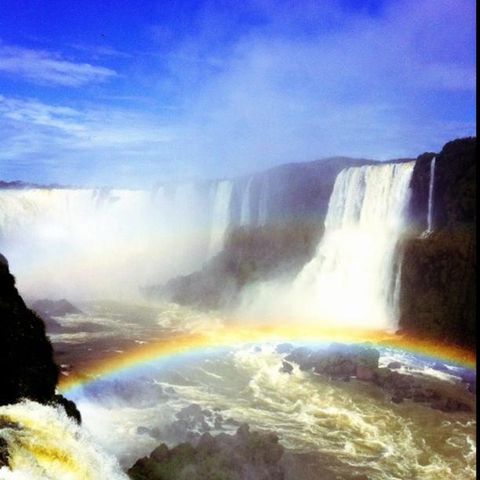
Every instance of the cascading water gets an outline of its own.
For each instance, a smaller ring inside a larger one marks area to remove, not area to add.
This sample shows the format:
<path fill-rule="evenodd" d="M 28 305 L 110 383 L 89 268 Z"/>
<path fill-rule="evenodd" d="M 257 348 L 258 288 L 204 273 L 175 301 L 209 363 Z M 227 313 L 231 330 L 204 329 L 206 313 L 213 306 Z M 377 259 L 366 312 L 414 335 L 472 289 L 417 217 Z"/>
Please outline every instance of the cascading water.
<path fill-rule="evenodd" d="M 250 225 L 251 193 L 251 188 L 253 180 L 253 177 L 250 177 L 248 180 L 246 185 L 242 194 L 241 206 L 240 219 L 240 225 Z"/>
<path fill-rule="evenodd" d="M 21 290 L 32 296 L 102 298 L 122 295 L 135 296 L 141 286 L 164 281 L 174 275 L 185 274 L 199 268 L 206 258 L 210 237 L 208 199 L 206 193 L 193 182 L 170 187 L 170 193 L 163 186 L 152 192 L 147 190 L 51 189 L 0 189 L 0 251 L 7 256 L 16 274 Z"/>
<path fill-rule="evenodd" d="M 429 233 L 433 231 L 433 199 L 434 191 L 435 173 L 435 169 L 436 157 L 433 157 L 430 164 L 430 178 L 429 182 L 428 201 L 427 225 L 427 232 Z"/>
<path fill-rule="evenodd" d="M 94 444 L 84 429 L 68 418 L 63 410 L 48 406 L 41 405 L 30 401 L 0 407 L 0 437 L 6 444 L 9 456 L 9 464 L 11 468 L 5 466 L 0 469 L 0 479 L 5 480 L 95 480 L 99 479 L 118 480 L 127 480 L 127 476 L 122 471 L 117 461 L 114 457 L 107 454 Z"/>
<path fill-rule="evenodd" d="M 396 246 L 405 226 L 405 213 L 409 198 L 409 185 L 415 162 L 403 163 L 349 168 L 342 171 L 337 177 L 330 200 L 325 225 L 325 233 L 315 256 L 303 269 L 294 281 L 292 302 L 294 308 L 309 318 L 339 326 L 351 325 L 357 327 L 380 328 L 394 328 L 396 324 L 396 303 L 398 298 L 399 275 Z"/>
<path fill-rule="evenodd" d="M 210 230 L 210 242 L 208 254 L 208 258 L 215 256 L 223 247 L 224 240 L 230 223 L 230 209 L 233 187 L 233 181 L 225 180 L 212 185 L 211 195 L 212 199 L 212 220 Z"/>

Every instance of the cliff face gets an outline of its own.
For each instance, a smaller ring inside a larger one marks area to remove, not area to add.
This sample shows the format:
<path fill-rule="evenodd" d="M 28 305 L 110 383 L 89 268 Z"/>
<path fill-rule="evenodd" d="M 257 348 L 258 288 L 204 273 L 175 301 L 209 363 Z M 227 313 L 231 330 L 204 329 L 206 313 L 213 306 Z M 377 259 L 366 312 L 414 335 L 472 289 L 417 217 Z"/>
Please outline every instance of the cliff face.
<path fill-rule="evenodd" d="M 23 399 L 27 399 L 42 403 L 49 403 L 62 405 L 70 416 L 80 422 L 80 415 L 74 403 L 55 393 L 59 373 L 59 369 L 54 360 L 52 346 L 46 334 L 44 322 L 31 310 L 27 308 L 15 286 L 15 280 L 9 269 L 8 263 L 4 256 L 0 254 L 0 364 L 2 371 L 0 382 L 0 405 L 15 403 Z"/>
<path fill-rule="evenodd" d="M 258 197 L 265 193 L 267 205 L 267 224 L 281 224 L 290 223 L 294 221 L 311 222 L 322 224 L 327 212 L 329 201 L 337 175 L 342 169 L 350 167 L 374 164 L 379 162 L 366 159 L 356 159 L 345 157 L 335 157 L 309 162 L 280 165 L 255 176 L 252 191 L 253 195 Z"/>
<path fill-rule="evenodd" d="M 52 347 L 45 333 L 45 328 L 43 322 L 35 313 L 28 309 L 15 287 L 15 281 L 9 270 L 7 260 L 0 254 L 0 319 L 1 323 L 0 348 L 0 364 L 3 369 L 0 392 L 0 404 L 7 404 L 16 402 L 23 398 L 27 398 L 43 403 L 52 399 L 55 394 L 55 388 L 58 378 L 58 368 L 53 359 L 53 352 Z"/>
<path fill-rule="evenodd" d="M 440 153 L 424 153 L 417 158 L 411 182 L 411 196 L 409 213 L 411 229 L 403 243 L 403 250 L 399 329 L 403 332 L 472 347 L 475 339 L 475 295 L 474 286 L 476 274 L 475 199 L 475 160 L 476 138 L 464 138 L 447 143 Z M 261 227 L 237 227 L 230 230 L 222 252 L 204 266 L 201 270 L 190 275 L 173 279 L 165 285 L 147 289 L 150 295 L 201 308 L 225 308 L 233 305 L 241 289 L 249 283 L 265 280 L 284 274 L 294 276 L 313 255 L 321 237 L 326 210 L 336 176 L 342 168 L 372 162 L 338 158 L 305 164 L 285 165 L 265 172 L 269 201 L 269 223 Z M 432 160 L 435 156 L 435 163 L 432 202 L 432 232 L 426 235 Z"/>
<path fill-rule="evenodd" d="M 476 168 L 475 163 L 476 137 L 458 139 L 447 143 L 439 154 L 431 153 L 422 154 L 417 158 L 411 182 L 412 194 L 410 205 L 410 215 L 413 226 L 420 231 L 426 229 L 427 225 L 428 196 L 431 160 L 436 156 L 433 197 L 433 226 L 435 230 L 449 228 L 456 228 L 461 225 L 473 228 L 476 214 L 475 204 L 476 200 L 476 191 L 475 180 Z"/>
<path fill-rule="evenodd" d="M 402 331 L 471 347 L 475 345 L 475 305 L 476 247 L 475 224 L 476 217 L 475 200 L 475 160 L 476 138 L 467 138 L 447 143 L 436 157 L 434 183 L 432 220 L 433 232 L 422 237 L 419 232 L 426 229 L 431 160 L 435 154 L 424 154 L 417 159 L 412 181 L 411 215 L 416 234 L 406 241 L 402 270 L 402 285 L 400 303 L 401 314 L 400 327 Z"/>
<path fill-rule="evenodd" d="M 151 287 L 145 292 L 149 295 L 164 298 L 178 303 L 203 308 L 223 308 L 232 306 L 242 288 L 247 284 L 284 275 L 297 273 L 301 268 L 313 255 L 323 229 L 319 223 L 302 223 L 295 222 L 285 225 L 272 225 L 251 228 L 241 227 L 231 230 L 227 236 L 223 250 L 199 271 L 186 276 L 174 278 L 162 286 Z"/>

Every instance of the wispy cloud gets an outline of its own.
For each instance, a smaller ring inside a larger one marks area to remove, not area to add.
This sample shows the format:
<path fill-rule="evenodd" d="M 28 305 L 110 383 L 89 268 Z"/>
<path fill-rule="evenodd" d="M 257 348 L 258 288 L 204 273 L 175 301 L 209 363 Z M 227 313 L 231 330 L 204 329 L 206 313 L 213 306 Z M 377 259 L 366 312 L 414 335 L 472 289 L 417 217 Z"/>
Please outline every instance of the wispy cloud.
<path fill-rule="evenodd" d="M 94 58 L 109 57 L 114 57 L 127 59 L 132 57 L 133 55 L 129 53 L 119 50 L 111 46 L 107 45 L 101 45 L 81 44 L 75 43 L 77 44 L 70 44 L 70 47 L 80 52 L 84 52 L 90 55 Z"/>
<path fill-rule="evenodd" d="M 220 53 L 223 63 L 214 72 L 206 62 L 183 61 L 185 55 L 201 60 L 214 51 L 211 44 L 222 39 L 222 32 L 217 27 L 214 40 L 211 26 L 220 23 L 215 19 L 202 17 L 206 32 L 197 31 L 170 53 L 168 64 L 182 99 L 189 95 L 187 114 L 189 124 L 197 133 L 184 147 L 194 160 L 201 159 L 204 169 L 218 175 L 251 170 L 284 162 L 312 159 L 338 154 L 382 159 L 417 155 L 425 150 L 438 151 L 446 141 L 456 137 L 474 134 L 475 57 L 474 53 L 473 4 L 468 1 L 421 0 L 400 2 L 385 2 L 384 7 L 373 16 L 363 11 L 342 11 L 341 2 L 331 2 L 326 9 L 318 2 L 308 2 L 311 8 L 306 12 L 293 7 L 289 15 L 274 3 L 264 2 L 264 21 L 233 41 Z M 309 35 L 297 35 L 299 31 L 309 31 Z M 163 89 L 164 77 L 158 82 Z"/>
<path fill-rule="evenodd" d="M 56 104 L 38 88 L 33 99 L 9 96 L 0 98 L 0 164 L 11 178 L 36 175 L 40 178 L 68 182 L 70 175 L 85 179 L 87 173 L 95 180 L 116 184 L 147 182 L 178 176 L 228 177 L 286 162 L 308 160 L 337 154 L 382 159 L 417 155 L 424 151 L 438 151 L 447 140 L 475 133 L 475 4 L 469 0 L 417 0 L 370 2 L 380 7 L 372 11 L 341 0 L 293 2 L 287 1 L 253 0 L 240 3 L 239 10 L 217 8 L 220 2 L 198 2 L 201 7 L 189 21 L 196 23 L 176 33 L 177 19 L 150 31 L 150 47 L 137 56 L 131 43 L 122 45 L 130 59 L 109 50 L 83 49 L 88 58 L 110 58 L 123 76 L 108 89 L 63 90 Z M 0 70 L 47 83 L 46 76 L 35 73 L 37 69 L 48 72 L 48 61 L 77 66 L 84 74 L 60 73 L 60 85 L 84 84 L 107 80 L 116 74 L 111 70 L 68 61 L 63 57 L 42 51 L 8 48 L 0 46 L 0 58 L 23 58 L 26 72 L 1 63 Z M 65 91 L 78 94 L 72 103 Z"/>
<path fill-rule="evenodd" d="M 91 83 L 103 82 L 117 75 L 115 71 L 105 67 L 92 65 L 88 63 L 80 63 L 67 60 L 58 54 L 43 50 L 37 50 L 0 44 L 0 73 L 21 77 L 30 82 L 38 83 L 46 85 L 54 85 L 72 87 L 79 87 Z"/>
<path fill-rule="evenodd" d="M 20 164 L 24 170 L 28 167 L 28 179 L 41 177 L 50 181 L 69 183 L 90 181 L 104 183 L 138 184 L 143 176 L 168 158 L 164 151 L 175 139 L 175 130 L 162 124 L 155 118 L 143 113 L 119 108 L 97 108 L 93 106 L 81 109 L 48 104 L 35 99 L 23 99 L 0 96 L 0 140 L 2 147 L 0 154 L 0 170 L 3 175 L 13 178 Z M 171 172 L 167 166 L 163 172 L 167 177 Z"/>

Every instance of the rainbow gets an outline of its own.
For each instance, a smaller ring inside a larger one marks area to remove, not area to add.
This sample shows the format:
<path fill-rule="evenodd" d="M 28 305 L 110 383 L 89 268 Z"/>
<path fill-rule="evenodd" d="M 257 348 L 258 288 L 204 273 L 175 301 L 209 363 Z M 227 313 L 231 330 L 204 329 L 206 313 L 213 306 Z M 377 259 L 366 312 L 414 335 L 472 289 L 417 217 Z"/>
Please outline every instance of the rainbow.
<path fill-rule="evenodd" d="M 61 378 L 59 389 L 61 393 L 67 394 L 84 385 L 154 363 L 169 359 L 212 350 L 258 343 L 281 342 L 306 343 L 329 343 L 333 342 L 354 343 L 367 343 L 373 346 L 384 347 L 402 351 L 459 366 L 476 371 L 476 353 L 459 347 L 386 332 L 359 330 L 346 331 L 342 330 L 316 328 L 311 326 L 251 326 L 238 327 L 220 327 L 208 332 L 184 334 L 156 342 L 140 345 L 128 351 L 115 354 L 91 363 L 85 363 L 79 370 Z"/>

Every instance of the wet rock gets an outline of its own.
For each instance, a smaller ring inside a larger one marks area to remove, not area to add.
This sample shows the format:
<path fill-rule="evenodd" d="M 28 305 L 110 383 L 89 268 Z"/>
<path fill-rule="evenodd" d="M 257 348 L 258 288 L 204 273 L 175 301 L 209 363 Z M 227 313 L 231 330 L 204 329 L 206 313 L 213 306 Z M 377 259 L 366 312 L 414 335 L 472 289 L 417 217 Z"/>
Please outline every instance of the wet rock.
<path fill-rule="evenodd" d="M 335 343 L 326 348 L 315 350 L 304 347 L 295 348 L 286 358 L 287 361 L 297 363 L 302 370 L 311 370 L 318 375 L 324 375 L 336 380 L 348 380 L 354 377 L 358 380 L 371 383 L 381 388 L 394 403 L 399 403 L 408 400 L 447 412 L 471 411 L 471 407 L 461 400 L 461 392 L 459 392 L 459 400 L 447 397 L 442 386 L 443 381 L 399 372 L 398 369 L 403 365 L 399 362 L 390 362 L 387 367 L 378 368 L 379 352 L 375 349 L 368 346 L 356 345 L 347 345 Z M 472 371 L 465 369 L 458 376 L 468 385 L 467 389 L 472 393 L 476 393 L 476 375 Z M 451 372 L 446 365 L 436 362 L 435 369 Z"/>
<path fill-rule="evenodd" d="M 358 380 L 367 381 L 371 382 L 375 378 L 376 370 L 373 368 L 360 365 L 356 365 L 356 377 Z"/>
<path fill-rule="evenodd" d="M 207 432 L 200 437 L 200 439 L 197 444 L 197 449 L 203 453 L 209 454 L 213 454 L 215 450 L 216 446 L 216 442 L 214 437 L 209 433 Z"/>
<path fill-rule="evenodd" d="M 284 449 L 275 433 L 251 432 L 247 424 L 242 424 L 234 435 L 219 434 L 215 436 L 205 432 L 195 443 L 182 443 L 171 449 L 163 443 L 148 456 L 138 460 L 128 472 L 131 478 L 135 480 L 155 479 L 170 480 L 177 480 L 181 478 L 189 478 L 189 480 L 222 479 L 281 480 L 285 478 L 284 469 L 279 463 L 284 453 Z"/>
<path fill-rule="evenodd" d="M 460 377 L 463 383 L 476 383 L 476 372 L 466 369 L 465 369 L 460 372 Z"/>
<path fill-rule="evenodd" d="M 297 363 L 301 370 L 312 370 L 318 374 L 326 375 L 332 378 L 339 379 L 344 379 L 357 375 L 357 367 L 361 367 L 360 371 L 360 375 L 371 376 L 371 372 L 375 372 L 378 367 L 379 352 L 373 348 L 356 345 L 349 345 L 334 343 L 326 348 L 315 350 L 305 347 L 299 347 L 294 349 L 285 359 L 287 361 Z"/>
<path fill-rule="evenodd" d="M 9 463 L 9 457 L 8 446 L 7 442 L 4 438 L 0 437 L 0 468 L 4 466 L 8 467 Z"/>
<path fill-rule="evenodd" d="M 79 314 L 83 312 L 66 299 L 56 300 L 44 299 L 40 299 L 31 304 L 31 308 L 41 315 L 52 316 L 64 316 L 68 314 Z"/>
<path fill-rule="evenodd" d="M 394 403 L 398 404 L 403 402 L 404 401 L 404 397 L 399 393 L 397 392 L 391 397 L 391 401 Z"/>
<path fill-rule="evenodd" d="M 163 443 L 154 449 L 150 456 L 150 458 L 156 461 L 157 462 L 162 462 L 168 458 L 168 454 L 169 450 L 166 444 Z"/>
<path fill-rule="evenodd" d="M 197 404 L 190 404 L 175 414 L 176 419 L 163 430 L 163 438 L 169 438 L 169 441 L 175 442 L 196 441 L 204 434 L 215 430 L 220 431 L 224 429 L 227 425 L 232 426 L 239 426 L 238 422 L 231 418 L 225 420 L 218 409 L 203 409 Z"/>
<path fill-rule="evenodd" d="M 412 400 L 417 403 L 426 402 L 428 399 L 427 395 L 422 390 L 418 390 L 414 392 L 412 396 Z"/>
<path fill-rule="evenodd" d="M 435 362 L 432 366 L 433 369 L 438 371 L 450 373 L 448 367 L 444 364 L 440 362 Z"/>
<path fill-rule="evenodd" d="M 181 420 L 185 420 L 189 422 L 196 423 L 202 422 L 205 418 L 205 414 L 203 412 L 201 408 L 198 404 L 192 404 L 186 407 L 185 407 L 176 414 L 176 417 Z"/>
<path fill-rule="evenodd" d="M 402 365 L 400 362 L 396 361 L 391 361 L 387 366 L 387 368 L 392 369 L 399 369 L 403 366 Z"/>
<path fill-rule="evenodd" d="M 455 412 L 471 412 L 472 408 L 464 402 L 452 398 L 446 397 L 448 398 L 442 398 L 431 403 L 431 407 L 435 409 L 450 413 Z"/>
<path fill-rule="evenodd" d="M 1 370 L 0 393 L 0 405 L 15 403 L 23 398 L 27 398 L 44 404 L 54 401 L 55 390 L 59 374 L 59 369 L 54 360 L 52 346 L 46 334 L 44 322 L 31 310 L 27 308 L 15 285 L 15 280 L 9 269 L 8 263 L 5 257 L 0 254 L 0 360 Z"/>
<path fill-rule="evenodd" d="M 282 366 L 279 371 L 282 373 L 284 373 L 291 374 L 293 371 L 293 366 L 291 363 L 284 361 L 282 361 Z"/>
<path fill-rule="evenodd" d="M 314 368 L 314 363 L 311 358 L 313 353 L 312 349 L 305 347 L 296 347 L 285 359 L 286 361 L 293 362 L 298 364 L 301 370 L 308 370 Z"/>
<path fill-rule="evenodd" d="M 50 404 L 62 406 L 69 417 L 73 418 L 75 420 L 80 424 L 81 422 L 81 414 L 74 402 L 68 399 L 61 395 L 55 395 L 50 403 Z"/>

